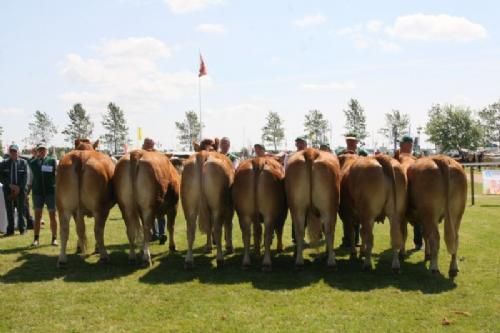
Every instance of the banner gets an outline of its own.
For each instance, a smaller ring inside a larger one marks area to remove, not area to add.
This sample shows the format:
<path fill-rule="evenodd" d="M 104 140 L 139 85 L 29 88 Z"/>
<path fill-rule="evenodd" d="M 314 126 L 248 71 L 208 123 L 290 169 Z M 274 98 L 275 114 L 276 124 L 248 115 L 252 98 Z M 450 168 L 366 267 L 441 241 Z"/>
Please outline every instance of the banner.
<path fill-rule="evenodd" d="M 137 130 L 137 139 L 139 142 L 142 141 L 143 138 L 142 127 L 138 127 Z"/>
<path fill-rule="evenodd" d="M 500 195 L 500 170 L 483 170 L 482 172 L 483 188 L 483 194 L 487 194 Z"/>

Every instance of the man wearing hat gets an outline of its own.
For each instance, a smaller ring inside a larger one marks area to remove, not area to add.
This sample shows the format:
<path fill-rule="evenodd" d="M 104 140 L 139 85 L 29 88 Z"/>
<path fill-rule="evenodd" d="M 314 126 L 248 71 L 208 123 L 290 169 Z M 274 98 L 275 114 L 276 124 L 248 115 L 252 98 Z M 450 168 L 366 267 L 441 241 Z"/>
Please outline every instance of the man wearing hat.
<path fill-rule="evenodd" d="M 368 154 L 364 149 L 360 148 L 357 147 L 358 142 L 357 135 L 353 133 L 349 133 L 345 135 L 346 148 L 344 149 L 340 149 L 336 151 L 336 155 L 348 154 L 348 153 L 352 154 L 356 154 L 360 156 L 368 156 Z"/>
<path fill-rule="evenodd" d="M 10 236 L 14 234 L 14 209 L 17 208 L 18 218 L 18 229 L 20 234 L 24 234 L 25 230 L 24 211 L 26 192 L 26 188 L 28 173 L 28 165 L 27 161 L 19 157 L 19 147 L 13 143 L 9 148 L 9 158 L 0 163 L 0 181 L 3 185 L 3 189 L 8 222 L 7 231 L 5 236 Z"/>
<path fill-rule="evenodd" d="M 265 146 L 261 144 L 257 143 L 255 145 L 254 143 L 254 148 L 255 156 L 258 157 L 263 157 L 267 156 Z"/>
<path fill-rule="evenodd" d="M 54 247 L 58 245 L 57 238 L 57 223 L 55 213 L 55 183 L 56 163 L 55 159 L 47 156 L 47 146 L 42 143 L 37 146 L 37 158 L 33 159 L 29 162 L 29 165 L 33 174 L 32 185 L 32 193 L 33 205 L 35 213 L 34 236 L 34 240 L 32 244 L 35 247 L 39 245 L 40 224 L 44 205 L 46 205 L 49 212 L 50 224 L 52 235 L 52 239 L 51 243 Z"/>
<path fill-rule="evenodd" d="M 329 144 L 327 143 L 321 143 L 319 149 L 319 150 L 327 152 L 332 152 Z"/>
<path fill-rule="evenodd" d="M 413 139 L 412 137 L 408 135 L 404 135 L 401 139 L 400 142 L 399 154 L 412 154 L 413 144 Z M 413 225 L 414 237 L 413 241 L 414 241 L 415 248 L 416 250 L 420 250 L 422 248 L 423 244 L 423 228 L 421 224 L 415 224 L 417 225 Z"/>

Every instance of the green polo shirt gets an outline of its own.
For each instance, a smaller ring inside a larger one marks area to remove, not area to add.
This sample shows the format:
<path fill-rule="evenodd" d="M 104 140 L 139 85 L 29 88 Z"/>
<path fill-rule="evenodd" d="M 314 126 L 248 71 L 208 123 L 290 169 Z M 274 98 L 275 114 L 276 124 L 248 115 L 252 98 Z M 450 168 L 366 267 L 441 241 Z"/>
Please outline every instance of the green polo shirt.
<path fill-rule="evenodd" d="M 33 159 L 29 163 L 30 167 L 33 174 L 32 189 L 32 193 L 35 195 L 40 195 L 55 194 L 55 182 L 56 164 L 56 160 L 49 157 L 47 157 L 42 160 L 37 158 Z"/>

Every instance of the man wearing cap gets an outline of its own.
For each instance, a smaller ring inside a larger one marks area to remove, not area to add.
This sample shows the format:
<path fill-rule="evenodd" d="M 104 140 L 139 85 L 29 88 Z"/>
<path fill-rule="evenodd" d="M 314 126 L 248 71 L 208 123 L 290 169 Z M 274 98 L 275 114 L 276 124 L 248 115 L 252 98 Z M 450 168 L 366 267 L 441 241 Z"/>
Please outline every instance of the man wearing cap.
<path fill-rule="evenodd" d="M 225 155 L 230 159 L 233 166 L 233 169 L 236 169 L 239 163 L 239 160 L 237 156 L 229 152 L 230 146 L 230 141 L 228 137 L 223 137 L 220 142 L 220 153 L 224 154 Z"/>
<path fill-rule="evenodd" d="M 3 185 L 3 189 L 8 223 L 5 236 L 10 236 L 14 234 L 15 223 L 14 222 L 14 209 L 17 208 L 18 218 L 18 229 L 20 234 L 24 234 L 25 230 L 24 210 L 26 193 L 26 189 L 28 174 L 28 165 L 27 161 L 19 157 L 19 149 L 17 145 L 14 144 L 9 147 L 9 158 L 0 163 L 0 181 Z"/>
<path fill-rule="evenodd" d="M 55 182 L 56 162 L 54 158 L 47 157 L 47 149 L 46 145 L 42 143 L 37 146 L 37 157 L 29 162 L 29 165 L 33 174 L 32 193 L 33 206 L 35 213 L 34 236 L 34 240 L 32 244 L 35 247 L 39 245 L 40 224 L 44 205 L 46 205 L 49 213 L 50 222 L 50 226 L 52 234 L 52 239 L 51 243 L 54 247 L 58 245 L 57 238 L 57 223 L 55 213 Z"/>
<path fill-rule="evenodd" d="M 330 153 L 332 152 L 330 147 L 328 143 L 321 143 L 319 149 L 321 151 L 330 152 Z"/>
<path fill-rule="evenodd" d="M 413 144 L 413 139 L 412 137 L 408 135 L 404 135 L 401 139 L 400 142 L 399 154 L 412 154 Z M 423 228 L 421 224 L 415 224 L 417 225 L 413 225 L 414 237 L 413 239 L 415 247 L 416 250 L 420 250 L 422 248 L 423 244 Z"/>
<path fill-rule="evenodd" d="M 256 143 L 258 144 L 254 144 L 254 148 L 255 156 L 258 157 L 263 157 L 267 156 L 265 147 L 263 146 L 265 145 L 260 144 Z"/>

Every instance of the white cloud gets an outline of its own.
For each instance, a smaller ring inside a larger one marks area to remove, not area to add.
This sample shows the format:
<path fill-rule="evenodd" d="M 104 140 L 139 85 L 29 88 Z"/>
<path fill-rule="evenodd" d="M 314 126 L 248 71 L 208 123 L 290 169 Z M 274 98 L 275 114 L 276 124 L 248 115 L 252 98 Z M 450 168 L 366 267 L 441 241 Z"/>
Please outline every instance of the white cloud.
<path fill-rule="evenodd" d="M 306 16 L 300 19 L 295 20 L 293 23 L 297 26 L 302 28 L 311 26 L 320 25 L 326 22 L 328 20 L 327 19 L 324 15 L 320 14 L 315 14 L 317 15 L 312 15 Z"/>
<path fill-rule="evenodd" d="M 370 32 L 374 33 L 378 33 L 381 29 L 383 24 L 382 23 L 381 21 L 377 20 L 371 20 L 366 23 L 366 29 Z"/>
<path fill-rule="evenodd" d="M 171 10 L 173 12 L 177 14 L 185 13 L 204 9 L 209 6 L 221 4 L 224 0 L 164 0 L 167 4 Z"/>
<path fill-rule="evenodd" d="M 196 29 L 197 31 L 207 33 L 224 33 L 225 31 L 225 29 L 223 25 L 219 24 L 201 24 L 196 27 Z"/>
<path fill-rule="evenodd" d="M 300 88 L 303 90 L 310 91 L 346 91 L 355 89 L 355 84 L 351 82 L 332 82 L 328 83 L 307 83 L 301 84 Z"/>
<path fill-rule="evenodd" d="M 393 42 L 384 40 L 380 40 L 378 41 L 378 45 L 383 51 L 390 52 L 397 52 L 401 50 L 400 46 L 397 44 Z"/>
<path fill-rule="evenodd" d="M 398 17 L 392 26 L 386 29 L 387 33 L 392 36 L 397 38 L 409 40 L 438 41 L 461 41 L 465 42 L 485 38 L 487 37 L 487 31 L 482 25 L 472 22 L 466 18 L 446 15 L 433 15 L 416 14 Z"/>
<path fill-rule="evenodd" d="M 197 91 L 197 76 L 195 72 L 163 72 L 160 66 L 160 61 L 167 59 L 171 54 L 170 48 L 159 40 L 150 37 L 105 41 L 95 47 L 96 55 L 91 58 L 85 58 L 75 53 L 68 54 L 64 62 L 61 73 L 65 78 L 77 84 L 72 90 L 59 95 L 62 100 L 69 103 L 82 102 L 91 112 L 93 108 L 102 110 L 109 101 L 114 101 L 120 104 L 127 105 L 127 110 L 133 113 L 152 112 L 161 110 L 165 102 L 176 100 L 189 95 Z M 212 81 L 207 77 L 204 84 L 210 86 Z"/>

